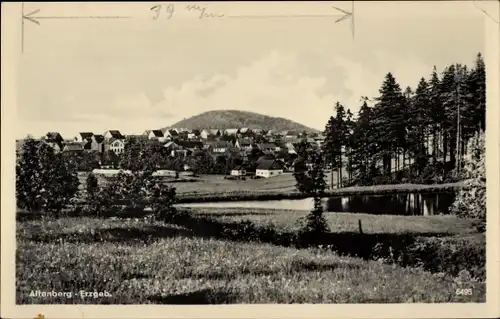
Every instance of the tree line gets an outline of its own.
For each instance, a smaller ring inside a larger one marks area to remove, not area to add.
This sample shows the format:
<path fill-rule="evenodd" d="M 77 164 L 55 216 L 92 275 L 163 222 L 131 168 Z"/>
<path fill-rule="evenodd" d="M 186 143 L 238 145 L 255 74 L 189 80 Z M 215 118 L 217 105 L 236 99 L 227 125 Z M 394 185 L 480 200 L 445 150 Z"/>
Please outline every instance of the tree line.
<path fill-rule="evenodd" d="M 363 96 L 359 112 L 355 118 L 351 110 L 338 102 L 334 106 L 335 115 L 330 117 L 325 127 L 325 141 L 323 147 L 325 161 L 337 174 L 338 187 L 349 185 L 367 185 L 408 182 L 421 183 L 436 183 L 460 179 L 467 142 L 475 134 L 485 130 L 485 113 L 486 71 L 482 55 L 478 52 L 473 68 L 458 63 L 449 65 L 439 74 L 435 66 L 428 78 L 421 77 L 415 89 L 407 87 L 403 90 L 392 73 L 387 73 L 379 90 L 379 96 L 372 99 Z"/>

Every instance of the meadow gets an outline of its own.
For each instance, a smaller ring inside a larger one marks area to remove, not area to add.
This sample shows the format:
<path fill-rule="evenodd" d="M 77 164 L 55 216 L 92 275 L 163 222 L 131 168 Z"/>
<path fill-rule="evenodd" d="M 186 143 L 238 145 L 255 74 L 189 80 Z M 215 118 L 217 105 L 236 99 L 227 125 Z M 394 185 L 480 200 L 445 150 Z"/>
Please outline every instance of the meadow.
<path fill-rule="evenodd" d="M 155 221 L 143 212 L 132 218 L 99 218 L 87 216 L 19 220 L 17 228 L 17 303 L 83 303 L 136 304 L 297 303 L 454 302 L 481 302 L 485 301 L 484 264 L 484 236 L 473 232 L 473 221 L 460 220 L 452 216 L 374 216 L 363 214 L 326 214 L 332 233 L 314 242 L 297 238 L 297 222 L 308 212 L 300 211 L 236 209 L 192 209 L 166 222 Z M 80 297 L 53 299 L 28 297 L 31 289 L 66 291 L 108 291 L 112 296 L 98 299 Z M 456 295 L 456 291 L 463 288 L 473 288 L 473 296 Z M 358 223 L 362 219 L 363 234 L 359 234 Z M 429 268 L 429 264 L 442 265 L 436 269 Z"/>

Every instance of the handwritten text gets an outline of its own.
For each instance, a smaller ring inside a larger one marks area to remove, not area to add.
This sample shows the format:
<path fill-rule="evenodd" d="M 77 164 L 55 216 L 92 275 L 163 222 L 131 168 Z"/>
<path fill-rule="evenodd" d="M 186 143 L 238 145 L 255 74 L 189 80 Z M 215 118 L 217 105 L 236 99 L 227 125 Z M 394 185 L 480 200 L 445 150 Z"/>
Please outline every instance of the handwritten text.
<path fill-rule="evenodd" d="M 215 18 L 220 18 L 224 17 L 224 14 L 215 13 L 213 12 L 209 12 L 207 7 L 196 5 L 191 4 L 184 7 L 184 11 L 197 13 L 198 19 Z M 174 16 L 175 10 L 175 4 L 160 4 L 152 7 L 150 9 L 153 13 L 153 19 L 156 20 L 161 16 L 165 16 L 166 19 L 170 19 Z"/>

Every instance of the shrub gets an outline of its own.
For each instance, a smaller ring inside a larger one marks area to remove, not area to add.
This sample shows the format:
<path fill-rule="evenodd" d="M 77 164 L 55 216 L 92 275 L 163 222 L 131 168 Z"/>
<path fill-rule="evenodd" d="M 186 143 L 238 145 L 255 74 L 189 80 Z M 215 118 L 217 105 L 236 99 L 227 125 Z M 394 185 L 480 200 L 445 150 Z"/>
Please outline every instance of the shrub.
<path fill-rule="evenodd" d="M 152 187 L 150 199 L 150 202 L 153 214 L 156 219 L 164 221 L 164 222 L 169 221 L 176 212 L 174 205 L 176 202 L 176 189 L 163 184 L 157 184 Z"/>
<path fill-rule="evenodd" d="M 473 136 L 469 141 L 467 145 L 467 155 L 464 161 L 463 177 L 466 178 L 465 187 L 459 191 L 450 209 L 453 214 L 463 218 L 473 218 L 481 221 L 479 228 L 483 230 L 486 220 L 486 178 L 485 155 L 485 140 L 484 131 Z"/>
<path fill-rule="evenodd" d="M 16 197 L 18 207 L 26 209 L 29 211 L 44 211 L 59 214 L 61 210 L 67 206 L 74 197 L 78 190 L 79 183 L 75 167 L 69 162 L 59 153 L 55 153 L 53 149 L 45 143 L 28 138 L 23 145 L 23 148 L 16 164 Z"/>

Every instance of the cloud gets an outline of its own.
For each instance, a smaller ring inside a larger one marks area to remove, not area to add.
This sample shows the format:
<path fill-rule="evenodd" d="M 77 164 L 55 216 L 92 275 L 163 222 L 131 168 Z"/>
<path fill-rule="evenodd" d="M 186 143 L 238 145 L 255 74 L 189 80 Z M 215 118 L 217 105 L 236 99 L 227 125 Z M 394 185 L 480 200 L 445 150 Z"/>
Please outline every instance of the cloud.
<path fill-rule="evenodd" d="M 141 133 L 143 130 L 164 127 L 184 118 L 210 110 L 229 109 L 252 111 L 272 116 L 284 117 L 315 128 L 322 129 L 328 117 L 333 114 L 333 106 L 337 100 L 356 113 L 359 109 L 361 96 L 373 97 L 378 95 L 378 90 L 387 72 L 392 72 L 403 88 L 408 85 L 414 86 L 421 76 L 426 76 L 431 72 L 432 66 L 426 64 L 413 57 L 401 57 L 382 51 L 374 52 L 371 56 L 372 61 L 368 64 L 353 57 L 339 55 L 330 57 L 326 60 L 320 56 L 305 56 L 295 53 L 280 51 L 271 51 L 250 63 L 237 68 L 234 75 L 216 74 L 212 76 L 198 75 L 187 81 L 161 89 L 158 83 L 138 95 L 133 93 L 106 99 L 104 108 L 102 100 L 98 102 L 87 96 L 87 100 L 72 96 L 63 97 L 59 105 L 70 104 L 77 106 L 58 113 L 58 122 L 65 118 L 74 122 L 72 135 L 85 128 L 119 129 L 125 132 Z M 321 65 L 326 66 L 321 73 Z"/>

